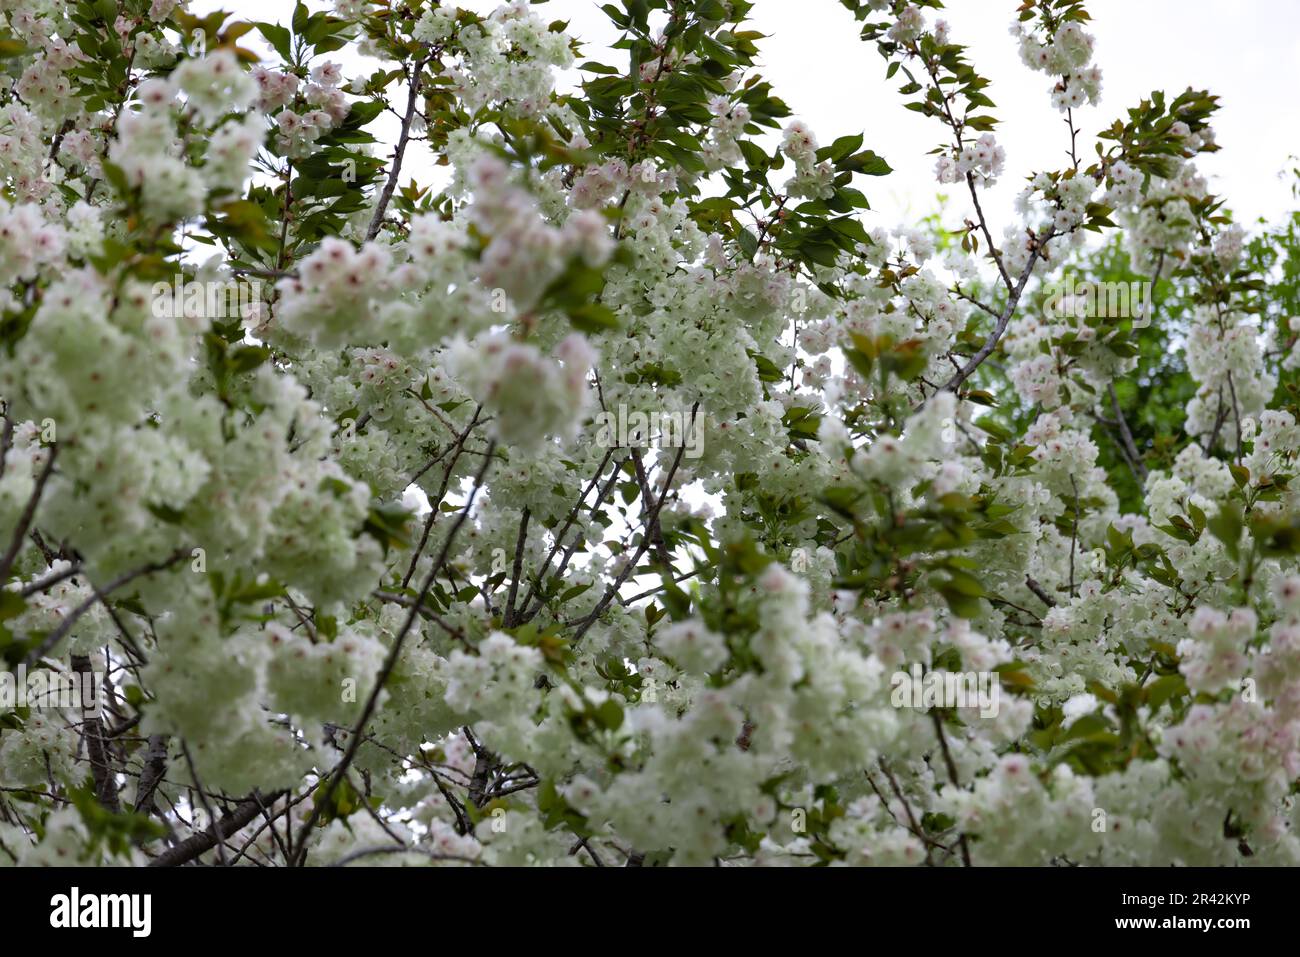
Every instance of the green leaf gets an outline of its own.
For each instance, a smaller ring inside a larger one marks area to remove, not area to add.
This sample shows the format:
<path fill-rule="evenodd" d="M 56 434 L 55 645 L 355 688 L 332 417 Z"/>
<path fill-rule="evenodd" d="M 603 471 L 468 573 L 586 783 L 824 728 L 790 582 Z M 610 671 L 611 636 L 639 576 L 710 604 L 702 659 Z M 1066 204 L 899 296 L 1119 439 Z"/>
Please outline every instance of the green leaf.
<path fill-rule="evenodd" d="M 937 582 L 935 586 L 947 603 L 953 614 L 965 619 L 977 618 L 983 610 L 980 598 L 984 593 L 982 585 L 973 577 L 959 571 L 951 571 L 951 578 Z"/>
<path fill-rule="evenodd" d="M 983 431 L 1004 443 L 1009 443 L 1014 436 L 1011 430 L 1001 422 L 991 416 L 986 415 L 975 420 L 974 424 Z"/>
<path fill-rule="evenodd" d="M 569 309 L 567 314 L 571 324 L 574 328 L 585 333 L 593 334 L 612 329 L 617 329 L 619 324 L 616 314 L 608 307 L 600 303 L 590 302 Z"/>
<path fill-rule="evenodd" d="M 838 164 L 837 167 L 866 175 L 876 176 L 885 175 L 893 171 L 891 166 L 881 157 L 869 149 L 849 157 Z"/>
<path fill-rule="evenodd" d="M 363 531 L 378 540 L 383 547 L 386 554 L 389 547 L 408 548 L 410 544 L 408 526 L 413 517 L 413 513 L 397 503 L 384 503 L 372 506 L 363 526 Z"/>
<path fill-rule="evenodd" d="M 1207 522 L 1207 527 L 1212 534 L 1222 542 L 1234 560 L 1239 559 L 1239 548 L 1241 535 L 1244 525 L 1240 504 L 1233 502 L 1228 502 L 1223 504 L 1219 512 Z"/>
<path fill-rule="evenodd" d="M 287 62 L 291 59 L 291 35 L 288 29 L 280 25 L 267 22 L 257 22 L 255 26 L 280 57 Z"/>
<path fill-rule="evenodd" d="M 608 698 L 596 710 L 596 719 L 602 727 L 609 731 L 616 731 L 622 725 L 624 718 L 624 713 L 620 704 L 612 698 Z"/>
<path fill-rule="evenodd" d="M 26 606 L 25 599 L 15 590 L 0 590 L 0 621 L 9 620 L 23 613 Z"/>
<path fill-rule="evenodd" d="M 1185 678 L 1180 674 L 1170 674 L 1158 678 L 1145 687 L 1143 691 L 1147 702 L 1153 712 L 1159 709 L 1161 705 L 1173 698 L 1185 696 L 1189 693 Z"/>
<path fill-rule="evenodd" d="M 838 165 L 840 161 L 848 157 L 860 148 L 864 138 L 862 134 L 838 137 L 831 145 L 817 149 L 817 161 L 824 161 L 828 160 L 834 165 Z"/>

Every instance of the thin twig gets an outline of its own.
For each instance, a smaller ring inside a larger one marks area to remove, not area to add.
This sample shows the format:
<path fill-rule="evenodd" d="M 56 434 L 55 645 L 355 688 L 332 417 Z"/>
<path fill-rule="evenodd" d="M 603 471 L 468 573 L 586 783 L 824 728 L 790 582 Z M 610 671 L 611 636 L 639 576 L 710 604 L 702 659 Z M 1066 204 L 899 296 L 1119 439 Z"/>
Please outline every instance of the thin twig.
<path fill-rule="evenodd" d="M 49 454 L 43 467 L 35 482 L 33 489 L 16 526 L 10 543 L 4 555 L 0 557 L 0 582 L 6 581 L 19 552 L 23 541 L 32 522 L 47 481 L 52 473 L 59 446 L 55 444 L 48 447 Z"/>
<path fill-rule="evenodd" d="M 173 553 L 170 557 L 160 562 L 151 563 L 123 574 L 103 588 L 96 588 L 93 595 L 86 599 L 62 620 L 57 628 L 48 635 L 36 649 L 29 653 L 23 664 L 30 667 L 41 658 L 49 654 L 72 629 L 78 620 L 95 604 L 103 600 L 106 595 L 142 576 L 167 569 L 190 554 L 190 549 L 182 548 Z"/>
<path fill-rule="evenodd" d="M 1029 576 L 1025 576 L 1025 584 L 1030 590 L 1036 596 L 1048 607 L 1054 607 L 1056 602 L 1035 579 Z"/>
<path fill-rule="evenodd" d="M 527 533 L 531 512 L 526 506 L 522 511 L 515 551 L 510 585 L 504 619 L 504 626 L 508 628 L 514 626 L 515 606 L 520 578 L 524 551 L 527 539 Z"/>
<path fill-rule="evenodd" d="M 968 362 L 958 370 L 948 382 L 944 384 L 943 389 L 954 392 L 990 355 L 1000 340 L 1014 312 L 1043 249 L 1053 236 L 1053 232 L 1049 229 L 1034 245 L 1027 263 L 1014 287 L 1009 284 L 1010 294 L 1008 300 L 993 329 L 982 346 Z"/>
<path fill-rule="evenodd" d="M 401 171 L 404 155 L 410 136 L 410 129 L 413 121 L 422 80 L 422 71 L 435 54 L 432 53 L 416 61 L 411 74 L 406 112 L 403 119 L 387 180 L 380 196 L 366 234 L 366 241 L 373 240 L 378 233 Z"/>
<path fill-rule="evenodd" d="M 442 545 L 440 552 L 424 581 L 413 606 L 395 638 L 355 727 L 351 733 L 347 748 L 342 759 L 331 774 L 319 799 L 315 802 L 311 813 L 302 826 L 295 842 L 298 846 L 293 861 L 294 866 L 301 866 L 308 851 L 307 839 L 342 778 L 355 758 L 363 739 L 364 731 L 377 706 L 379 696 L 396 665 L 404 644 L 419 614 L 419 607 L 425 601 L 439 572 L 449 556 L 452 545 L 459 531 L 467 519 L 487 471 L 492 461 L 496 443 L 492 441 L 465 503 Z"/>
<path fill-rule="evenodd" d="M 960 788 L 958 770 L 950 752 L 944 731 L 941 718 L 937 710 L 931 710 L 930 712 L 950 779 L 954 787 Z M 959 839 L 959 844 L 964 866 L 968 867 L 972 866 L 966 834 L 962 833 Z"/>

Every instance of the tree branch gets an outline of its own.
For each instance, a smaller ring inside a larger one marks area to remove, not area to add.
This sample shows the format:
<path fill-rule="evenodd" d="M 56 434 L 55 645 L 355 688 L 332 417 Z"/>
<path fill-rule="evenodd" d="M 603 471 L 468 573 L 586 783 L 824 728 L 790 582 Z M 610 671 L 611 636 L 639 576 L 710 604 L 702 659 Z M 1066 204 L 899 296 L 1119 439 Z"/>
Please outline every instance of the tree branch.
<path fill-rule="evenodd" d="M 965 366 L 961 367 L 942 388 L 954 392 L 979 366 L 994 350 L 1005 330 L 1043 249 L 1053 236 L 1051 229 L 1037 241 L 1031 251 L 1029 260 L 1009 296 L 1008 301 L 994 328 L 983 345 Z"/>
<path fill-rule="evenodd" d="M 49 654 L 71 630 L 82 615 L 108 594 L 138 578 L 170 567 L 190 554 L 190 549 L 181 548 L 163 561 L 149 564 L 123 574 L 103 588 L 95 588 L 94 593 L 80 604 L 60 622 L 59 626 L 47 636 L 37 648 L 28 654 L 23 663 L 29 668 L 41 658 Z"/>
<path fill-rule="evenodd" d="M 1108 390 L 1120 434 L 1122 438 L 1124 448 L 1133 467 L 1140 475 L 1139 486 L 1143 484 L 1147 476 L 1147 469 L 1137 448 L 1134 439 L 1120 405 L 1116 390 L 1112 382 Z"/>
<path fill-rule="evenodd" d="M 423 582 L 419 593 L 390 649 L 355 727 L 350 735 L 348 745 L 343 757 L 328 780 L 325 789 L 313 806 L 313 810 L 302 826 L 295 842 L 298 846 L 293 859 L 293 866 L 302 866 L 308 850 L 307 839 L 342 778 L 355 758 L 363 739 L 364 730 L 376 709 L 379 696 L 396 665 L 405 641 L 410 632 L 439 572 L 449 556 L 453 542 L 470 513 L 475 499 L 494 456 L 496 444 L 494 439 L 490 444 L 466 501 L 448 534 L 432 567 Z"/>
<path fill-rule="evenodd" d="M 21 548 L 23 541 L 32 522 L 45 486 L 53 470 L 54 463 L 58 450 L 58 445 L 50 445 L 48 457 L 41 472 L 37 478 L 32 492 L 15 528 L 11 541 L 4 555 L 0 557 L 0 583 L 5 582 Z"/>
<path fill-rule="evenodd" d="M 573 638 L 574 645 L 586 633 L 608 606 L 624 583 L 634 572 L 640 560 L 650 545 L 650 535 L 644 534 L 637 550 L 617 578 L 606 591 L 597 605 L 587 617 L 583 620 Z M 678 447 L 671 467 L 666 477 L 663 493 L 655 504 L 650 520 L 657 521 L 659 514 L 671 491 L 672 483 L 685 451 L 685 445 Z M 691 424 L 693 425 L 699 404 L 697 401 L 692 407 Z"/>
<path fill-rule="evenodd" d="M 523 555 L 527 537 L 527 532 L 531 512 L 526 506 L 522 513 L 516 545 L 513 564 L 511 580 L 504 617 L 504 626 L 508 628 L 514 626 L 515 606 L 521 573 Z"/>
<path fill-rule="evenodd" d="M 958 770 L 950 752 L 944 731 L 941 718 L 937 710 L 931 710 L 930 712 L 937 736 L 941 747 L 941 751 L 953 786 L 960 788 Z M 964 867 L 972 866 L 966 834 L 962 833 L 959 839 L 959 843 Z"/>
<path fill-rule="evenodd" d="M 93 706 L 82 700 L 82 734 L 91 766 L 96 798 L 103 807 L 115 815 L 121 811 L 116 773 L 111 764 L 111 756 L 107 747 L 103 723 L 98 710 L 99 701 L 94 701 Z M 93 673 L 89 655 L 73 655 L 71 659 L 72 670 L 83 677 L 82 689 L 84 694 L 86 680 L 92 680 Z"/>
<path fill-rule="evenodd" d="M 388 177 L 366 233 L 366 241 L 373 240 L 378 233 L 401 171 L 405 151 L 410 138 L 410 130 L 414 117 L 421 84 L 423 68 L 436 55 L 432 53 L 415 62 L 410 78 L 407 108 L 401 124 L 401 128 Z"/>
<path fill-rule="evenodd" d="M 201 832 L 195 834 L 156 857 L 149 863 L 149 867 L 169 867 L 183 865 L 195 859 L 251 822 L 261 811 L 261 802 L 251 797 L 241 802 L 230 812 Z M 278 792 L 268 799 L 273 803 L 283 792 Z"/>

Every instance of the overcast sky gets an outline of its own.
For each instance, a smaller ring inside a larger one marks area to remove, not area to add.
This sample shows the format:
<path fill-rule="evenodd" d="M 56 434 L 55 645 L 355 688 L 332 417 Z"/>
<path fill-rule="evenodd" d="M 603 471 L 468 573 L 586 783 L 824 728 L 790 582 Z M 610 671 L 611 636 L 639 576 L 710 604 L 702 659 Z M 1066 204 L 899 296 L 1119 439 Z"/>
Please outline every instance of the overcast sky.
<path fill-rule="evenodd" d="M 1300 64 L 1300 1 L 1282 0 L 1088 0 L 1097 42 L 1095 62 L 1103 68 L 1104 84 L 1101 105 L 1076 111 L 1081 148 L 1090 151 L 1094 133 L 1155 88 L 1175 94 L 1192 84 L 1220 95 L 1221 109 L 1214 124 L 1222 150 L 1200 162 L 1241 222 L 1276 217 L 1291 205 L 1290 181 L 1279 175 L 1300 151 L 1300 99 L 1296 93 L 1296 72 Z M 878 217 L 869 217 L 869 225 L 898 226 L 934 210 L 937 190 L 928 153 L 945 132 L 938 122 L 904 110 L 896 90 L 901 78 L 885 83 L 883 62 L 872 45 L 860 42 L 852 16 L 835 0 L 756 0 L 752 16 L 755 28 L 769 36 L 760 45 L 763 72 L 795 114 L 810 124 L 823 144 L 842 134 L 865 131 L 866 145 L 886 158 L 896 172 L 866 182 L 866 192 Z M 1022 67 L 1009 31 L 1016 0 L 956 0 L 941 15 L 950 22 L 952 40 L 970 45 L 971 63 L 993 82 L 989 92 L 1002 123 L 995 133 L 1008 153 L 1007 171 L 985 208 L 997 232 L 1010 219 L 1010 202 L 1029 172 L 1063 166 L 1068 137 L 1060 115 L 1049 103 L 1047 76 Z M 550 0 L 541 12 L 549 19 L 569 20 L 571 34 L 590 43 L 585 56 L 619 65 L 626 59 L 602 52 L 614 33 L 597 0 Z M 196 0 L 194 10 L 232 9 L 245 18 L 288 20 L 294 0 Z M 421 150 L 413 148 L 407 159 L 412 173 L 430 169 Z M 459 5 L 485 13 L 498 5 L 492 0 L 459 0 Z M 307 0 L 312 10 L 325 8 L 324 0 Z M 954 207 L 952 219 L 965 214 L 963 205 Z"/>

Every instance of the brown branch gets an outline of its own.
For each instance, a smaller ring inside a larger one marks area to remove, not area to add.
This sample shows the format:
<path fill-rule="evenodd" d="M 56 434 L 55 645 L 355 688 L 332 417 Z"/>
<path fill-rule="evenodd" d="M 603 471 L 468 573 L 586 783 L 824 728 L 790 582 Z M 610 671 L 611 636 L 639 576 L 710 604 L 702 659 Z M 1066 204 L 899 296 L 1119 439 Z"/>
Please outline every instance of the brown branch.
<path fill-rule="evenodd" d="M 897 781 L 883 756 L 878 759 L 878 764 L 890 785 L 895 796 L 902 806 L 908 822 L 908 829 L 924 843 L 926 850 L 926 866 L 933 866 L 931 847 L 936 846 L 946 850 L 943 846 L 926 835 L 916 818 Z M 874 781 L 868 770 L 867 776 L 873 790 L 877 790 Z M 877 796 L 882 798 L 882 802 L 888 810 L 888 804 L 877 791 Z"/>
<path fill-rule="evenodd" d="M 379 696 L 395 667 L 406 639 L 410 632 L 439 572 L 449 556 L 453 542 L 469 515 L 475 499 L 494 456 L 496 443 L 494 439 L 490 444 L 466 501 L 442 545 L 439 553 L 390 649 L 355 727 L 350 735 L 348 746 L 343 757 L 329 778 L 323 792 L 313 806 L 312 812 L 302 826 L 295 842 L 298 846 L 292 862 L 293 866 L 301 866 L 307 854 L 307 840 L 341 780 L 354 760 L 362 742 L 365 728 L 377 707 Z"/>
<path fill-rule="evenodd" d="M 114 814 L 121 812 L 116 774 L 111 762 L 111 754 L 106 745 L 106 739 L 97 701 L 91 704 L 84 700 L 85 683 L 94 679 L 90 658 L 86 655 L 73 655 L 71 659 L 72 671 L 82 676 L 82 737 L 86 744 L 87 753 L 91 766 L 96 798 L 103 807 Z"/>
<path fill-rule="evenodd" d="M 651 499 L 651 493 L 646 472 L 639 449 L 631 448 L 631 456 L 642 495 L 643 519 L 646 534 L 650 537 L 657 558 L 667 569 L 671 569 L 671 558 L 668 552 L 657 515 L 652 520 L 649 515 Z"/>
<path fill-rule="evenodd" d="M 475 742 L 475 765 L 470 782 L 468 794 L 469 799 L 475 808 L 481 808 L 484 804 L 488 795 L 488 785 L 496 760 L 495 756 L 485 747 Z"/>
<path fill-rule="evenodd" d="M 1011 290 L 1008 300 L 992 331 L 983 345 L 965 366 L 961 367 L 942 388 L 948 391 L 955 391 L 990 355 L 1000 340 L 1014 312 L 1043 249 L 1053 236 L 1051 229 L 1035 243 L 1029 259 L 1016 284 Z"/>
<path fill-rule="evenodd" d="M 1071 599 L 1076 598 L 1075 585 L 1075 556 L 1078 546 L 1079 496 L 1077 485 L 1074 475 L 1070 474 L 1070 479 L 1074 495 L 1073 510 L 1073 519 L 1071 537 L 1071 543 L 1069 559 L 1069 594 Z"/>
<path fill-rule="evenodd" d="M 1050 596 L 1036 580 L 1026 575 L 1025 580 L 1026 585 L 1047 607 L 1054 607 L 1056 604 L 1055 600 Z"/>
<path fill-rule="evenodd" d="M 958 771 L 954 760 L 949 749 L 943 729 L 942 720 L 937 710 L 931 710 L 930 712 L 937 736 L 939 740 L 943 757 L 953 786 L 960 788 Z M 959 839 L 959 844 L 964 866 L 968 867 L 972 866 L 966 834 L 962 833 Z"/>
<path fill-rule="evenodd" d="M 476 409 L 471 421 L 450 448 L 454 453 L 445 473 L 438 493 L 436 502 L 430 497 L 430 513 L 425 522 L 420 540 L 413 554 L 407 570 L 402 580 L 402 587 L 406 588 L 414 574 L 419 560 L 427 544 L 432 528 L 436 521 L 440 504 L 447 491 L 454 471 L 469 435 L 477 425 L 481 409 L 481 404 Z M 447 454 L 446 449 L 439 458 Z M 491 449 L 487 457 L 490 458 Z"/>
<path fill-rule="evenodd" d="M 967 172 L 966 177 L 980 227 L 989 248 L 989 255 L 994 261 L 1001 277 L 1009 292 L 1018 298 L 1020 292 L 1014 286 L 1002 258 L 998 253 L 992 237 L 978 197 L 978 190 L 975 184 L 973 173 Z"/>
<path fill-rule="evenodd" d="M 416 608 L 423 617 L 435 623 L 449 635 L 468 647 L 472 647 L 466 635 L 462 629 L 447 621 L 431 608 L 405 596 L 377 589 L 373 594 L 378 599 L 411 608 Z"/>
<path fill-rule="evenodd" d="M 601 473 L 615 450 L 611 449 L 607 453 L 596 473 L 571 511 L 563 529 L 556 537 L 552 547 L 536 576 L 522 604 L 524 610 L 517 624 L 526 623 L 536 616 L 546 604 L 546 598 L 538 594 L 541 584 L 548 575 L 550 562 L 561 546 L 563 537 L 574 522 L 592 488 L 599 480 Z M 621 466 L 617 466 L 599 492 L 589 512 L 592 517 L 600 509 L 615 485 Z M 583 539 L 580 534 L 571 541 L 554 573 L 555 577 L 563 574 Z M 530 603 L 536 594 L 536 604 L 529 608 Z"/>
<path fill-rule="evenodd" d="M 6 405 L 4 412 L 0 414 L 0 478 L 5 474 L 7 456 L 12 446 L 14 424 Z"/>
<path fill-rule="evenodd" d="M 1147 469 L 1138 450 L 1129 426 L 1121 409 L 1118 397 L 1113 382 L 1109 387 L 1109 395 L 1116 418 L 1119 431 L 1123 441 L 1123 447 L 1132 467 L 1140 474 L 1139 487 L 1143 484 L 1147 476 Z"/>
<path fill-rule="evenodd" d="M 4 555 L 0 557 L 0 583 L 5 582 L 21 548 L 23 541 L 32 522 L 46 484 L 53 470 L 54 463 L 59 447 L 51 444 L 48 457 L 41 472 L 37 478 L 32 492 L 15 528 L 11 541 Z"/>
<path fill-rule="evenodd" d="M 47 636 L 37 648 L 28 654 L 23 663 L 29 668 L 41 658 L 49 654 L 72 629 L 81 616 L 85 614 L 94 604 L 103 600 L 106 595 L 142 576 L 166 569 L 190 554 L 190 549 L 181 548 L 161 562 L 151 563 L 123 574 L 103 588 L 95 588 L 94 593 L 80 604 L 60 622 L 59 626 Z"/>
<path fill-rule="evenodd" d="M 658 593 L 667 589 L 669 584 L 665 583 L 624 599 L 620 599 L 620 604 L 625 607 L 641 599 Z M 716 568 L 716 563 L 711 562 L 687 572 L 681 573 L 673 577 L 671 583 L 675 584 Z"/>
<path fill-rule="evenodd" d="M 186 864 L 206 852 L 250 823 L 261 811 L 261 801 L 251 797 L 239 803 L 231 812 L 211 824 L 207 829 L 191 836 L 153 859 L 148 866 L 153 867 L 168 867 Z M 267 800 L 273 802 L 284 792 L 278 792 Z"/>
<path fill-rule="evenodd" d="M 522 566 L 523 556 L 527 538 L 527 533 L 531 512 L 526 506 L 522 512 L 514 556 L 511 580 L 504 617 L 504 627 L 508 628 L 514 625 L 515 607 Z"/>
<path fill-rule="evenodd" d="M 216 817 L 208 795 L 199 779 L 187 745 L 182 738 L 180 745 L 194 788 L 198 795 L 203 809 L 209 821 L 216 821 Z M 228 866 L 228 858 L 226 852 L 224 836 L 218 833 L 215 845 L 217 849 L 219 861 L 222 866 Z"/>
<path fill-rule="evenodd" d="M 1234 383 L 1232 372 L 1228 370 L 1227 377 L 1237 438 L 1235 457 L 1238 464 L 1243 456 L 1243 436 L 1239 405 Z"/>
<path fill-rule="evenodd" d="M 82 572 L 82 567 L 77 564 L 72 564 L 68 568 L 39 580 L 34 581 L 24 586 L 19 590 L 19 594 L 24 597 L 45 591 L 57 584 Z"/>
<path fill-rule="evenodd" d="M 429 54 L 416 62 L 411 74 L 406 113 L 402 121 L 400 133 L 394 152 L 391 168 L 366 234 L 366 241 L 373 240 L 378 233 L 401 171 L 405 151 L 410 138 L 410 130 L 414 117 L 421 84 L 421 75 L 425 67 L 435 54 Z"/>
<path fill-rule="evenodd" d="M 334 867 L 342 867 L 353 861 L 369 856 L 406 853 L 417 854 L 431 860 L 454 861 L 479 866 L 484 863 L 477 859 L 463 855 L 449 854 L 418 848 L 408 847 L 404 845 L 394 845 L 365 848 L 351 852 L 329 866 Z"/>
<path fill-rule="evenodd" d="M 148 746 L 144 762 L 144 767 L 139 778 L 134 812 L 149 815 L 154 813 L 156 809 L 154 798 L 156 791 L 166 772 L 166 762 L 167 756 L 166 735 L 155 734 L 148 737 Z"/>
<path fill-rule="evenodd" d="M 1218 393 L 1218 408 L 1215 423 L 1203 449 L 1204 453 L 1208 455 L 1217 443 L 1219 435 L 1229 413 L 1223 399 L 1223 389 L 1220 385 Z"/>
<path fill-rule="evenodd" d="M 573 638 L 574 645 L 586 633 L 608 606 L 624 583 L 634 572 L 641 558 L 650 546 L 650 535 L 643 535 L 636 552 L 631 558 L 615 581 L 608 588 L 597 605 L 579 626 Z M 657 521 L 659 514 L 671 491 L 672 483 L 686 449 L 684 445 L 679 447 L 665 480 L 663 492 L 655 504 L 650 520 Z M 699 404 L 697 401 L 692 407 L 691 424 L 693 425 Z"/>

